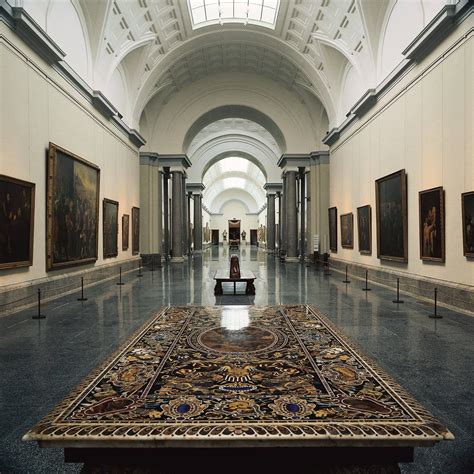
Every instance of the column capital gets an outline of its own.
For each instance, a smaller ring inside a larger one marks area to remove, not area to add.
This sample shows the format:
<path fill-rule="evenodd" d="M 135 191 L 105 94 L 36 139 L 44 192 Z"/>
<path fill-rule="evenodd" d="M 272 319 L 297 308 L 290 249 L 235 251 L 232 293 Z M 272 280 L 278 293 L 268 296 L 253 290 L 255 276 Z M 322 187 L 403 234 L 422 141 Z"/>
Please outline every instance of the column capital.
<path fill-rule="evenodd" d="M 282 191 L 282 183 L 270 183 L 268 182 L 263 186 L 267 193 L 267 195 L 274 195 Z"/>
<path fill-rule="evenodd" d="M 205 185 L 202 183 L 187 183 L 186 186 L 186 190 L 188 193 L 192 193 L 194 195 L 201 195 L 205 188 Z"/>
<path fill-rule="evenodd" d="M 323 151 L 314 151 L 310 153 L 310 164 L 313 165 L 325 164 L 329 164 L 330 158 L 330 152 L 327 150 Z"/>
<path fill-rule="evenodd" d="M 298 172 L 300 167 L 306 167 L 310 165 L 310 154 L 282 154 L 280 158 L 277 163 L 278 167 L 282 168 L 283 173 L 290 171 L 294 171 Z"/>
<path fill-rule="evenodd" d="M 140 152 L 140 163 L 147 164 L 152 164 L 161 168 L 169 168 L 170 172 L 183 172 L 192 165 L 191 161 L 189 159 L 186 154 L 161 154 L 154 152 Z"/>

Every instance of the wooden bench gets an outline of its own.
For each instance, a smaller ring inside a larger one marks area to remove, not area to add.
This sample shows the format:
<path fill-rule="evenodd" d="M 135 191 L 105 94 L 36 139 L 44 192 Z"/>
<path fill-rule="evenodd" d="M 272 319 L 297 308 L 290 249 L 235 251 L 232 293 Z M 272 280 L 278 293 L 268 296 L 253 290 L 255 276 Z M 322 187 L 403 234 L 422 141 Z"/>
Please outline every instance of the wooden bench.
<path fill-rule="evenodd" d="M 222 283 L 233 283 L 233 294 L 236 295 L 236 283 L 242 282 L 246 282 L 246 295 L 255 295 L 255 290 L 254 281 L 256 278 L 253 272 L 246 270 L 241 270 L 240 274 L 240 278 L 230 278 L 230 274 L 229 270 L 218 270 L 215 274 L 214 279 L 216 280 L 216 284 L 214 290 L 214 294 L 217 296 L 224 295 L 223 290 Z"/>

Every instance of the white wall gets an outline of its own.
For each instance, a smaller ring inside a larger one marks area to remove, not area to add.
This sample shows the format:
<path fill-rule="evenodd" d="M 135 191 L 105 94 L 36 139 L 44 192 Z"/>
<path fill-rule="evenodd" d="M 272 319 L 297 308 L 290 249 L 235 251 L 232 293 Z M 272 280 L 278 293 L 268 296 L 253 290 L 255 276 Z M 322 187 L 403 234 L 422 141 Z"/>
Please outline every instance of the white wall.
<path fill-rule="evenodd" d="M 250 229 L 258 229 L 257 215 L 247 215 L 248 212 L 243 204 L 237 201 L 232 201 L 226 204 L 222 210 L 223 215 L 212 215 L 210 222 L 211 229 L 219 229 L 219 242 L 222 242 L 222 233 L 225 229 L 227 232 L 227 242 L 229 238 L 228 220 L 236 218 L 235 219 L 241 220 L 241 232 L 245 230 L 246 234 L 246 242 L 250 242 Z"/>
<path fill-rule="evenodd" d="M 74 267 L 68 270 L 46 272 L 45 252 L 46 218 L 46 152 L 50 141 L 97 165 L 101 169 L 100 184 L 100 208 L 98 259 L 95 265 L 131 258 L 131 229 L 129 251 L 121 251 L 121 216 L 125 213 L 131 215 L 131 206 L 139 206 L 139 164 L 136 148 L 114 127 L 106 123 L 105 119 L 96 116 L 91 105 L 86 103 L 66 82 L 0 23 L 0 30 L 17 49 L 0 40 L 1 81 L 0 86 L 1 105 L 0 110 L 0 173 L 36 183 L 34 254 L 33 266 L 21 269 L 0 271 L 0 286 L 25 282 L 47 276 L 57 276 L 63 271 L 74 271 L 92 266 Z M 104 197 L 119 201 L 119 220 L 118 257 L 102 260 L 102 201 Z"/>
<path fill-rule="evenodd" d="M 368 265 L 381 266 L 433 278 L 470 285 L 474 285 L 474 262 L 463 257 L 462 241 L 461 193 L 474 190 L 473 121 L 473 44 L 472 31 L 468 39 L 462 39 L 464 31 L 458 31 L 420 64 L 381 101 L 377 111 L 343 135 L 331 150 L 330 173 L 330 206 L 337 206 L 338 215 L 349 212 L 354 212 L 354 250 L 342 249 L 340 245 L 340 226 L 338 222 L 338 250 L 336 258 Z M 403 168 L 407 171 L 408 180 L 408 265 L 393 265 L 377 260 L 375 210 L 375 180 Z M 446 217 L 446 262 L 442 264 L 428 264 L 421 261 L 419 253 L 418 192 L 437 186 L 443 186 L 445 191 Z M 372 205 L 372 256 L 361 256 L 358 251 L 357 226 L 357 206 Z M 456 40 L 462 40 L 455 47 Z"/>

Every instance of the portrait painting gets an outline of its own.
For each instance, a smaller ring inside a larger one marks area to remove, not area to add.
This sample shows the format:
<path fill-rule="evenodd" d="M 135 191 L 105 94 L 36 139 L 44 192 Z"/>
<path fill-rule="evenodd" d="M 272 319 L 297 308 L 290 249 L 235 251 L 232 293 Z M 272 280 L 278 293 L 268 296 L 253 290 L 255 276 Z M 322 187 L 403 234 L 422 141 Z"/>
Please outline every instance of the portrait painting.
<path fill-rule="evenodd" d="M 358 237 L 359 253 L 367 255 L 371 255 L 372 251 L 372 226 L 371 205 L 366 205 L 357 208 L 358 228 Z"/>
<path fill-rule="evenodd" d="M 2 175 L 0 175 L 0 269 L 15 268 L 28 266 L 32 266 L 33 256 L 34 218 L 35 190 L 35 184 L 25 181 Z"/>
<path fill-rule="evenodd" d="M 332 207 L 328 209 L 329 225 L 329 244 L 330 250 L 337 252 L 337 207 Z"/>
<path fill-rule="evenodd" d="M 419 227 L 420 249 L 420 258 L 426 261 L 445 262 L 445 246 L 444 191 L 442 187 L 435 188 L 419 192 Z"/>
<path fill-rule="evenodd" d="M 471 258 L 474 258 L 474 191 L 462 193 L 462 211 L 463 233 L 463 240 L 464 256 Z"/>
<path fill-rule="evenodd" d="M 103 258 L 110 258 L 118 255 L 118 214 L 119 202 L 104 198 L 103 203 Z"/>
<path fill-rule="evenodd" d="M 341 228 L 341 246 L 344 248 L 353 249 L 353 213 L 347 213 L 345 214 L 341 214 L 340 218 Z"/>
<path fill-rule="evenodd" d="M 93 164 L 54 144 L 50 143 L 48 157 L 47 206 L 47 270 L 96 262 L 98 255 L 99 188 L 100 178 L 100 169 Z"/>
<path fill-rule="evenodd" d="M 139 253 L 140 225 L 140 209 L 137 207 L 132 207 L 132 211 L 131 216 L 132 214 L 132 254 L 135 255 Z"/>
<path fill-rule="evenodd" d="M 377 234 L 377 257 L 382 260 L 401 262 L 407 263 L 408 259 L 408 234 L 407 211 L 407 178 L 405 170 L 401 170 L 376 180 L 376 212 Z"/>
<path fill-rule="evenodd" d="M 128 250 L 129 246 L 129 225 L 130 227 L 129 220 L 129 215 L 125 213 L 122 217 L 122 250 L 124 251 Z"/>

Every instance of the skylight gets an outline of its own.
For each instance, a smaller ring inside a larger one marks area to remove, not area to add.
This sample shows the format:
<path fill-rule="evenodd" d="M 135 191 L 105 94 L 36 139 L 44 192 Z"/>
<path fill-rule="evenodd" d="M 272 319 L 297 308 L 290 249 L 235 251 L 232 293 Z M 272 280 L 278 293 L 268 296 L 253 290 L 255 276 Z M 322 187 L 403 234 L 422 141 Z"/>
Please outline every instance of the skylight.
<path fill-rule="evenodd" d="M 211 24 L 236 23 L 255 24 L 274 29 L 279 5 L 279 0 L 188 0 L 188 5 L 190 10 L 193 27 L 197 28 Z"/>

